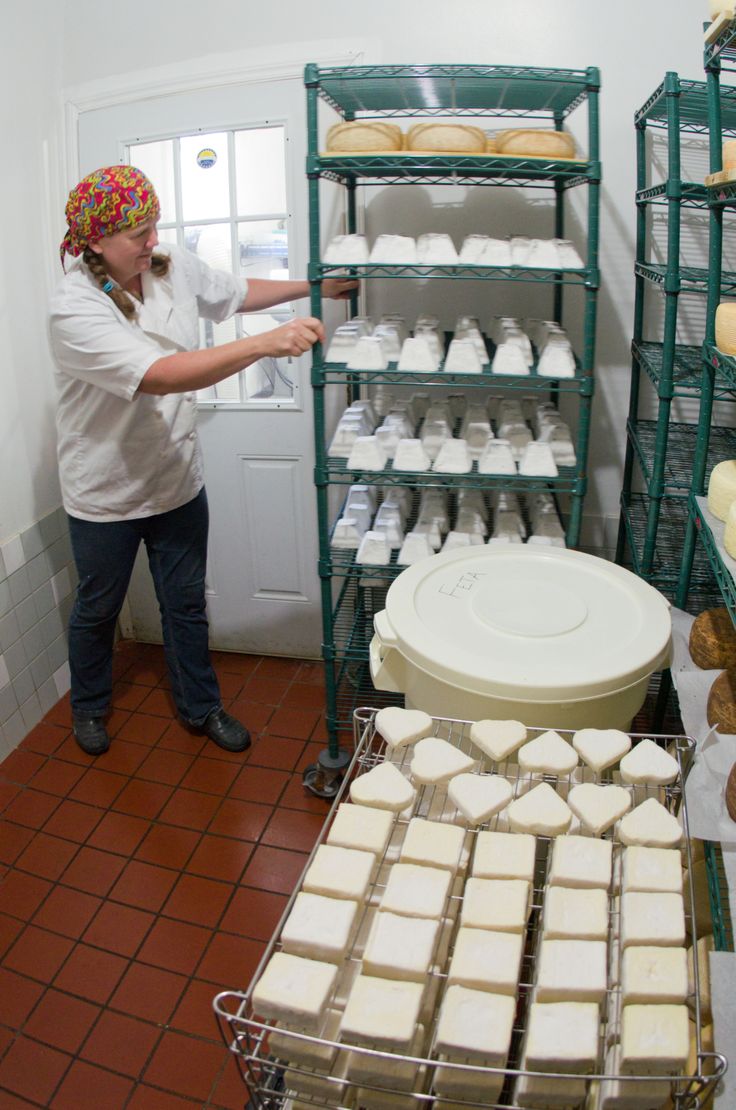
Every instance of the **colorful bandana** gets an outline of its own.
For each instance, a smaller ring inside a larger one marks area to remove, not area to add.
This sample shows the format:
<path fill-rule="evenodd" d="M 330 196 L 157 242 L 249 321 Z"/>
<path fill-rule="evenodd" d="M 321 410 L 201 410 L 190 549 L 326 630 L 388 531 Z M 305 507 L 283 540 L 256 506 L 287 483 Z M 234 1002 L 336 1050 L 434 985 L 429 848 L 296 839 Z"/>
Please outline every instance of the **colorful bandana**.
<path fill-rule="evenodd" d="M 74 256 L 80 255 L 89 243 L 125 229 L 132 228 L 145 221 L 160 219 L 160 205 L 153 186 L 141 170 L 124 164 L 101 168 L 84 178 L 71 192 L 65 210 L 69 230 L 60 246 L 62 267 L 66 251 Z"/>

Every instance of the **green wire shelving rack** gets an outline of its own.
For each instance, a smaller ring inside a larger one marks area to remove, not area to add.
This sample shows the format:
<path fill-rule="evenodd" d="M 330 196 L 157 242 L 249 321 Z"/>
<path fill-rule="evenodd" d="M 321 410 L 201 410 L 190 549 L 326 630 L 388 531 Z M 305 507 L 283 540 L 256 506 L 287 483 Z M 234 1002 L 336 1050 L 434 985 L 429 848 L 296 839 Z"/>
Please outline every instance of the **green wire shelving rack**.
<path fill-rule="evenodd" d="M 403 184 L 464 185 L 541 189 L 554 192 L 554 238 L 564 238 L 566 193 L 574 187 L 587 189 L 587 257 L 584 269 L 547 271 L 517 267 L 351 265 L 348 272 L 366 283 L 374 279 L 545 283 L 552 291 L 551 317 L 561 322 L 565 287 L 580 287 L 584 300 L 583 340 L 574 377 L 558 381 L 540 377 L 533 367 L 530 376 L 516 379 L 492 375 L 400 375 L 394 363 L 385 371 L 355 372 L 342 365 L 325 363 L 321 345 L 314 346 L 312 374 L 315 436 L 315 461 L 323 625 L 322 652 L 326 670 L 326 720 L 330 745 L 304 783 L 328 797 L 342 766 L 338 736 L 349 727 L 354 707 L 376 697 L 368 677 L 368 653 L 374 613 L 384 606 L 387 587 L 401 568 L 394 566 L 371 573 L 330 550 L 329 487 L 362 482 L 383 486 L 508 488 L 518 491 L 541 489 L 567 496 L 566 543 L 574 548 L 579 542 L 583 500 L 586 491 L 596 329 L 600 187 L 599 132 L 599 72 L 595 67 L 581 70 L 506 66 L 395 65 L 322 68 L 309 64 L 304 71 L 307 98 L 309 225 L 309 270 L 312 315 L 322 318 L 321 280 L 347 269 L 322 263 L 320 181 L 329 181 L 345 187 L 348 233 L 357 231 L 357 188 Z M 522 478 L 496 479 L 473 472 L 464 476 L 348 471 L 342 461 L 327 457 L 325 388 L 340 384 L 350 400 L 370 385 L 391 383 L 423 388 L 537 392 L 575 394 L 579 400 L 575 467 L 561 468 L 559 478 L 532 481 Z M 464 117 L 482 121 L 481 127 L 517 120 L 562 130 L 568 116 L 582 105 L 587 106 L 587 157 L 578 161 L 423 154 L 349 156 L 319 151 L 319 104 L 327 104 L 341 120 Z"/>
<path fill-rule="evenodd" d="M 686 513 L 671 500 L 687 498 L 692 480 L 694 455 L 703 450 L 697 464 L 709 471 L 715 463 L 730 456 L 732 440 L 724 431 L 703 447 L 695 426 L 671 422 L 671 404 L 676 397 L 697 396 L 702 390 L 702 349 L 676 343 L 679 298 L 683 294 L 708 295 L 712 278 L 710 267 L 682 266 L 679 253 L 682 209 L 709 211 L 709 191 L 703 183 L 682 180 L 680 153 L 682 135 L 709 135 L 708 82 L 687 81 L 671 71 L 636 114 L 637 220 L 635 275 L 635 307 L 629 406 L 616 561 L 630 566 L 673 599 L 677 589 L 681 536 L 677 531 L 686 524 Z M 657 205 L 667 208 L 666 260 L 660 264 L 649 261 L 648 210 Z M 660 128 L 667 136 L 666 180 L 655 184 L 648 183 L 647 131 Z M 650 289 L 665 297 L 662 339 L 656 342 L 644 338 L 646 304 Z M 726 90 L 721 103 L 721 119 L 726 133 L 736 134 L 736 90 Z M 641 418 L 643 373 L 652 385 L 656 396 L 656 418 Z M 718 294 L 733 295 L 736 291 L 735 274 L 718 271 Z M 678 529 L 660 526 L 664 506 L 668 516 L 678 520 Z M 634 493 L 635 467 L 642 479 L 643 496 Z M 720 375 L 718 396 L 729 397 L 725 375 Z"/>

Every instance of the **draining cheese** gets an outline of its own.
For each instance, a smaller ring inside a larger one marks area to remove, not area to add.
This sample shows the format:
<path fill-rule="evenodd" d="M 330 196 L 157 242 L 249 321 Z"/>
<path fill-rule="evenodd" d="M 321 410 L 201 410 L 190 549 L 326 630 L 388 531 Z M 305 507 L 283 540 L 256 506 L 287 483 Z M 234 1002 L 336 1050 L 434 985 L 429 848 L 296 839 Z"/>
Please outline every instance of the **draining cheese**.
<path fill-rule="evenodd" d="M 715 336 L 717 348 L 724 353 L 731 355 L 736 354 L 736 302 L 723 302 L 716 307 L 715 322 Z"/>
<path fill-rule="evenodd" d="M 720 461 L 713 469 L 709 481 L 707 495 L 707 503 L 709 511 L 721 521 L 726 521 L 731 506 L 736 499 L 736 459 Z"/>

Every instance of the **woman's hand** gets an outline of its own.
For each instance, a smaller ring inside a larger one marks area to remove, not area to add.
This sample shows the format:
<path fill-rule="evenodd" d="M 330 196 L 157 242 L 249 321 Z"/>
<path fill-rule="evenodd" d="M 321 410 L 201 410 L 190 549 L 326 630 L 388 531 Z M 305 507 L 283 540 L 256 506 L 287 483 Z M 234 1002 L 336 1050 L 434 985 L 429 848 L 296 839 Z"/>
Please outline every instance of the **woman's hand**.
<path fill-rule="evenodd" d="M 327 278 L 322 281 L 321 290 L 323 298 L 345 300 L 354 292 L 359 288 L 359 283 L 356 279 L 334 278 Z"/>
<path fill-rule="evenodd" d="M 324 343 L 325 337 L 324 327 L 319 319 L 311 317 L 293 319 L 281 326 L 263 334 L 257 338 L 266 346 L 265 355 L 272 357 L 297 357 L 310 349 L 318 340 Z"/>

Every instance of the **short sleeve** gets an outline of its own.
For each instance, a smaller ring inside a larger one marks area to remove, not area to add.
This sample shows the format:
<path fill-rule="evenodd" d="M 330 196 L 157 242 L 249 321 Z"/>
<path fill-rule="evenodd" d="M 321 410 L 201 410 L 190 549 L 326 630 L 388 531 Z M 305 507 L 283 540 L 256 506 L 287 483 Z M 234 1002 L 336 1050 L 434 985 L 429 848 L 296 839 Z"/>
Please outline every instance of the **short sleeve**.
<path fill-rule="evenodd" d="M 186 250 L 177 249 L 172 251 L 173 275 L 181 268 L 190 289 L 196 298 L 199 316 L 219 323 L 227 319 L 237 312 L 246 297 L 248 285 L 247 280 L 240 278 L 228 271 L 216 269 L 209 266 L 196 255 Z"/>
<path fill-rule="evenodd" d="M 103 389 L 125 400 L 132 400 L 144 376 L 151 365 L 166 353 L 151 339 L 138 329 L 130 327 L 107 298 L 103 301 L 92 294 L 83 298 L 83 303 L 52 304 L 49 320 L 49 336 L 52 355 L 60 372 Z"/>

